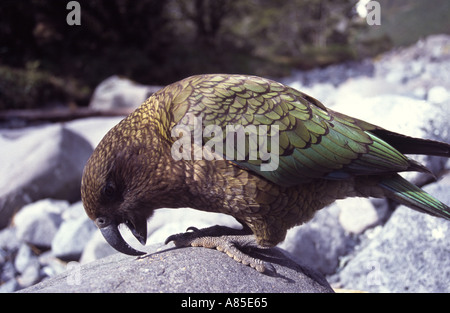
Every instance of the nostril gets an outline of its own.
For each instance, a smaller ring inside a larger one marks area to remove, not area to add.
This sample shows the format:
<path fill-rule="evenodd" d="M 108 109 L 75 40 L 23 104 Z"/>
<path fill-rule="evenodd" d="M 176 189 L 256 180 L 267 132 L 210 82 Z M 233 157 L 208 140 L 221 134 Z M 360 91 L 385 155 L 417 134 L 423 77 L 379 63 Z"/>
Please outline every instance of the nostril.
<path fill-rule="evenodd" d="M 95 224 L 100 228 L 107 226 L 108 223 L 106 218 L 102 217 L 98 217 L 95 221 Z"/>

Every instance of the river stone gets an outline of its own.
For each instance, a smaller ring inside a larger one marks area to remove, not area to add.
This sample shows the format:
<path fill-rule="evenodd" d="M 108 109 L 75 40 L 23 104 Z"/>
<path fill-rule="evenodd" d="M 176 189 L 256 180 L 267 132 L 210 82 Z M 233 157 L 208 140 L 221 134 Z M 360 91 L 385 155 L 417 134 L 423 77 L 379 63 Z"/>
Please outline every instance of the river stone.
<path fill-rule="evenodd" d="M 237 262 L 225 254 L 214 249 L 209 249 L 200 247 L 174 248 L 173 244 L 161 248 L 161 244 L 157 244 L 146 247 L 148 254 L 142 257 L 127 256 L 119 253 L 82 265 L 70 263 L 70 270 L 19 292 L 181 292 L 185 293 L 208 292 L 244 292 L 248 293 L 275 292 L 334 292 L 323 276 L 293 261 L 282 249 L 276 248 L 264 250 L 264 260 L 272 262 L 276 272 L 269 275 L 263 274 L 250 267 Z M 251 254 L 256 256 L 257 251 Z"/>

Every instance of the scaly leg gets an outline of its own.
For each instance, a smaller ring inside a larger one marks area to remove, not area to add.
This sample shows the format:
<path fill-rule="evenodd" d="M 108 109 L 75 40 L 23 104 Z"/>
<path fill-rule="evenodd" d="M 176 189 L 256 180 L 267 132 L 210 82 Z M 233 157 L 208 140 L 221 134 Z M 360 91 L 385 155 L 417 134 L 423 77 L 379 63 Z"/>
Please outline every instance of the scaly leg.
<path fill-rule="evenodd" d="M 176 247 L 185 247 L 189 246 L 198 247 L 215 248 L 220 251 L 225 253 L 235 260 L 245 265 L 249 265 L 253 268 L 260 272 L 276 272 L 272 264 L 250 256 L 242 252 L 239 248 L 264 248 L 257 245 L 255 238 L 250 229 L 246 226 L 241 230 L 239 230 L 223 226 L 216 225 L 214 226 L 202 229 L 198 229 L 194 227 L 189 227 L 185 233 L 181 233 L 169 236 L 164 243 L 166 244 L 173 241 Z"/>

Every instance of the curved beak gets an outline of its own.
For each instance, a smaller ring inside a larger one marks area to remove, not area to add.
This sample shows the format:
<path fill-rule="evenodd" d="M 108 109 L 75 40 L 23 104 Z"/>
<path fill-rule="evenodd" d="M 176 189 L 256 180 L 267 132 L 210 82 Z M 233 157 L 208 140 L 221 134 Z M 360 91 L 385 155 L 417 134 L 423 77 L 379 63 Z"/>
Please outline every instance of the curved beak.
<path fill-rule="evenodd" d="M 119 224 L 111 221 L 107 218 L 103 217 L 100 217 L 95 220 L 95 223 L 99 228 L 102 234 L 105 239 L 113 248 L 122 253 L 129 255 L 137 255 L 135 256 L 146 254 L 145 252 L 139 251 L 133 248 L 125 241 L 120 233 L 118 228 Z M 145 244 L 147 231 L 145 222 L 145 231 L 141 227 L 136 229 L 131 223 L 126 223 L 134 235 L 141 243 Z"/>
<path fill-rule="evenodd" d="M 125 223 L 132 233 L 141 244 L 144 245 L 146 244 L 147 236 L 147 221 L 144 219 L 140 219 L 135 222 L 134 223 L 129 220 L 128 219 Z"/>

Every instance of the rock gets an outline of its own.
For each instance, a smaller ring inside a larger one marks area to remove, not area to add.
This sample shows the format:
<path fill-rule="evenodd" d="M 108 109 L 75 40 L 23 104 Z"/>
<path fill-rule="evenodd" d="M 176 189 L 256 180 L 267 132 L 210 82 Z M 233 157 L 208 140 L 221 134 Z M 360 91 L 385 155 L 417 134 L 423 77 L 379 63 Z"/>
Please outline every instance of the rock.
<path fill-rule="evenodd" d="M 0 286 L 4 283 L 10 281 L 10 280 L 14 280 L 17 273 L 14 264 L 12 263 L 14 262 L 2 260 L 4 261 L 0 262 Z"/>
<path fill-rule="evenodd" d="M 61 213 L 69 207 L 69 202 L 62 200 L 45 199 L 25 206 L 21 211 L 17 213 L 14 219 L 14 224 L 16 228 L 17 236 L 19 239 L 35 246 L 46 248 L 50 247 L 53 239 L 62 221 Z"/>
<path fill-rule="evenodd" d="M 445 87 L 441 86 L 433 86 L 428 92 L 428 96 L 427 100 L 430 102 L 435 103 L 441 103 L 448 102 L 450 99 L 450 94 Z"/>
<path fill-rule="evenodd" d="M 301 84 L 297 80 L 292 82 L 288 82 L 285 84 L 295 89 L 312 96 L 316 99 L 328 105 L 334 101 L 335 95 L 338 89 L 333 85 L 329 83 L 321 83 L 315 84 L 311 86 L 306 86 Z"/>
<path fill-rule="evenodd" d="M 52 251 L 55 256 L 63 260 L 79 260 L 80 257 L 86 244 L 90 239 L 97 228 L 85 213 L 82 202 L 78 202 L 70 207 L 63 216 L 64 220 L 59 228 L 52 241 L 51 246 Z"/>
<path fill-rule="evenodd" d="M 369 228 L 380 224 L 385 218 L 388 212 L 388 207 L 387 202 L 383 199 L 377 199 L 378 207 L 373 204 L 372 200 L 364 198 L 350 198 L 343 200 L 337 200 L 336 205 L 341 208 L 339 216 L 339 222 L 346 232 L 354 234 L 360 234 Z"/>
<path fill-rule="evenodd" d="M 83 264 L 91 262 L 111 255 L 118 252 L 108 244 L 99 230 L 96 230 L 90 239 L 86 244 L 83 250 L 83 252 L 79 260 L 81 264 Z"/>
<path fill-rule="evenodd" d="M 31 261 L 31 259 L 35 257 L 31 249 L 28 245 L 24 244 L 22 244 L 18 251 L 15 261 L 15 267 L 19 273 L 22 273 L 26 268 Z"/>
<path fill-rule="evenodd" d="M 21 243 L 18 239 L 15 233 L 15 229 L 8 228 L 0 231 L 0 293 L 5 292 L 12 292 L 18 289 L 19 286 L 15 279 L 17 272 L 14 265 L 15 259 L 17 257 L 17 253 L 21 245 Z"/>
<path fill-rule="evenodd" d="M 396 72 L 401 74 L 403 83 L 415 83 L 419 80 L 425 81 L 431 85 L 441 82 L 448 83 L 448 76 L 446 73 L 446 67 L 450 58 L 449 48 L 450 42 L 448 35 L 434 35 L 426 38 L 409 47 L 401 49 L 397 49 L 384 54 L 375 61 L 374 66 L 375 76 L 382 77 L 387 77 L 392 73 Z"/>
<path fill-rule="evenodd" d="M 4 134 L 0 135 L 2 150 L 9 152 L 0 154 L 0 170 L 2 174 L 0 178 L 0 229 L 8 225 L 14 213 L 18 211 L 23 205 L 45 198 L 63 199 L 74 201 L 80 198 L 80 185 L 83 168 L 88 158 L 92 152 L 92 148 L 87 141 L 61 125 L 50 125 L 25 134 L 18 138 L 6 138 Z"/>
<path fill-rule="evenodd" d="M 11 228 L 6 228 L 2 230 L 0 230 L 0 249 L 6 251 L 13 251 L 15 252 L 20 246 L 21 242 L 17 236 L 15 227 L 9 227 Z"/>
<path fill-rule="evenodd" d="M 46 277 L 51 277 L 61 273 L 65 271 L 66 269 L 66 262 L 63 261 L 57 258 L 53 253 L 54 252 L 50 250 L 45 252 L 44 252 L 39 255 L 38 258 L 41 268 L 41 276 Z"/>
<path fill-rule="evenodd" d="M 333 107 L 333 109 L 345 114 L 350 115 L 385 128 L 389 130 L 411 136 L 440 140 L 445 142 L 450 140 L 450 126 L 447 119 L 450 115 L 450 107 L 436 104 L 403 96 L 387 94 L 366 98 L 356 105 L 345 99 L 339 100 Z"/>
<path fill-rule="evenodd" d="M 322 68 L 318 68 L 307 71 L 294 71 L 291 77 L 283 80 L 283 82 L 289 85 L 293 82 L 300 82 L 301 85 L 308 86 L 324 83 L 328 83 L 337 86 L 349 79 L 364 76 L 373 76 L 374 70 L 374 66 L 372 62 L 368 60 L 364 60 L 360 62 L 348 62 L 332 65 Z"/>
<path fill-rule="evenodd" d="M 101 110 L 107 110 L 121 108 L 136 108 L 148 98 L 153 93 L 162 88 L 159 86 L 148 86 L 140 85 L 126 78 L 123 78 L 115 75 L 108 78 L 99 84 L 95 90 L 89 105 L 92 109 Z"/>
<path fill-rule="evenodd" d="M 283 250 L 276 248 L 268 250 L 264 250 L 265 260 L 269 260 L 274 266 L 277 273 L 273 275 L 262 274 L 251 268 L 235 261 L 223 253 L 213 249 L 194 247 L 175 249 L 173 245 L 159 249 L 160 243 L 146 248 L 149 254 L 141 258 L 132 257 L 117 253 L 108 257 L 80 266 L 70 266 L 71 270 L 18 292 L 166 292 L 181 292 L 185 293 L 208 292 L 245 292 L 250 293 L 259 292 L 334 292 L 322 276 L 290 259 Z"/>
<path fill-rule="evenodd" d="M 70 130 L 79 135 L 85 139 L 90 143 L 92 148 L 95 148 L 108 131 L 120 122 L 124 117 L 100 117 L 102 118 L 95 117 L 91 117 L 93 118 L 88 118 L 71 121 L 66 124 L 66 128 Z"/>
<path fill-rule="evenodd" d="M 13 292 L 17 290 L 19 290 L 19 286 L 16 280 L 14 279 L 12 279 L 8 281 L 7 282 L 0 285 L 0 293 L 9 293 Z"/>
<path fill-rule="evenodd" d="M 365 107 L 368 99 L 382 95 L 388 94 L 391 95 L 401 95 L 406 96 L 406 92 L 401 85 L 387 82 L 384 77 L 359 77 L 354 79 L 350 79 L 342 83 L 330 99 L 324 103 L 326 106 L 338 111 L 341 110 L 341 106 L 345 108 L 355 107 L 357 113 L 351 113 L 347 112 L 348 115 L 360 118 L 357 114 L 362 110 L 361 106 Z M 364 116 L 370 116 L 368 113 Z"/>
<path fill-rule="evenodd" d="M 20 275 L 18 276 L 17 281 L 22 288 L 30 286 L 38 281 L 40 277 L 40 265 L 38 259 L 31 249 L 27 244 L 22 244 L 17 254 L 14 265 L 17 271 Z"/>
<path fill-rule="evenodd" d="M 364 290 L 371 292 L 450 292 L 450 269 L 448 261 L 448 246 L 447 239 L 450 235 L 450 221 L 417 212 L 401 205 L 395 211 L 377 236 L 359 253 L 349 262 L 339 274 L 340 283 L 343 288 Z M 447 204 L 450 204 L 450 195 L 448 191 L 450 187 L 450 176 L 446 175 L 445 179 L 423 188 L 428 192 Z"/>
<path fill-rule="evenodd" d="M 333 204 L 317 212 L 312 220 L 305 224 L 294 228 L 288 231 L 286 238 L 279 246 L 279 247 L 288 251 L 295 260 L 325 275 L 334 273 L 339 265 L 339 258 L 346 253 L 352 244 L 351 240 L 339 223 L 338 218 L 340 208 Z"/>
<path fill-rule="evenodd" d="M 23 288 L 28 287 L 40 281 L 40 265 L 38 260 L 34 258 L 35 259 L 32 259 L 30 263 L 24 270 L 16 279 L 20 286 L 20 288 Z"/>

